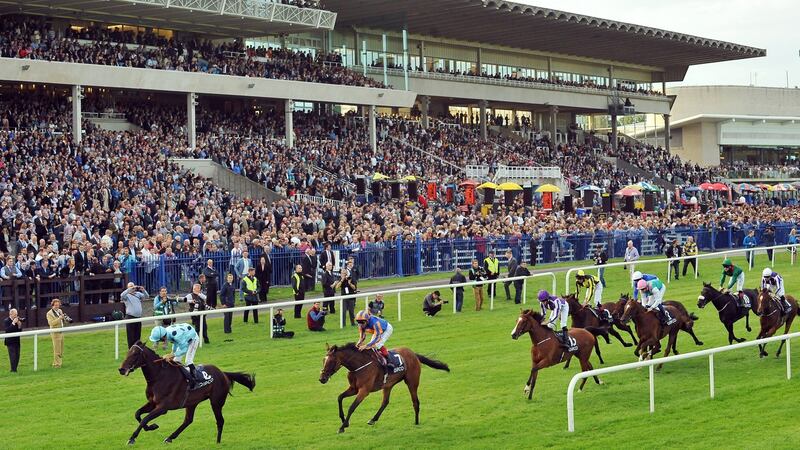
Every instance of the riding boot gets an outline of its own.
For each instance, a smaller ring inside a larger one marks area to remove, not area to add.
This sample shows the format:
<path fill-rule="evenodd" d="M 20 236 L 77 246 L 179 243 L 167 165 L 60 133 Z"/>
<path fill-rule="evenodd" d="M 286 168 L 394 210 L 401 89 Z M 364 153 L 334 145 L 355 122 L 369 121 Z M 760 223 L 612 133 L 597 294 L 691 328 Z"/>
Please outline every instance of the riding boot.
<path fill-rule="evenodd" d="M 189 371 L 189 378 L 190 376 L 189 385 L 189 389 L 191 390 L 195 388 L 196 384 L 196 369 L 194 364 L 190 364 L 188 365 Z"/>
<path fill-rule="evenodd" d="M 781 300 L 783 301 L 784 307 L 784 313 L 788 315 L 791 311 L 792 307 L 791 305 L 785 297 L 786 296 L 781 296 Z"/>
<path fill-rule="evenodd" d="M 595 307 L 595 311 L 599 320 L 602 322 L 603 321 L 607 321 L 607 318 L 605 314 L 605 311 L 603 310 L 601 305 L 596 305 Z"/>
<path fill-rule="evenodd" d="M 562 329 L 559 334 L 560 336 L 559 338 L 563 347 L 567 348 L 569 347 L 568 332 L 566 327 L 562 327 Z"/>

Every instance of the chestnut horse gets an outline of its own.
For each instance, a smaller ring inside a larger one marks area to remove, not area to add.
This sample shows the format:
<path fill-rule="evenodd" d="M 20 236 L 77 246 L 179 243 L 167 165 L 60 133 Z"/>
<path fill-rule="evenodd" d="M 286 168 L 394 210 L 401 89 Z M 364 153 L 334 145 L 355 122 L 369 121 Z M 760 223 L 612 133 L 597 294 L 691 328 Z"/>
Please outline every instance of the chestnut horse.
<path fill-rule="evenodd" d="M 751 309 L 758 312 L 758 292 L 751 289 L 745 289 L 744 292 L 755 304 L 751 305 L 751 308 L 744 308 L 739 306 L 738 295 L 730 293 L 725 293 L 716 289 L 711 285 L 707 283 L 703 283 L 703 288 L 698 298 L 697 306 L 702 309 L 707 303 L 711 302 L 718 311 L 720 321 L 722 322 L 728 332 L 729 345 L 733 343 L 733 341 L 742 342 L 746 340 L 745 338 L 737 338 L 734 333 L 733 328 L 734 323 L 744 317 L 746 321 L 745 325 L 748 332 L 752 332 L 749 322 L 749 314 Z"/>
<path fill-rule="evenodd" d="M 795 316 L 798 314 L 798 305 L 796 300 L 792 297 L 787 295 L 786 298 L 793 310 L 788 314 L 784 313 L 779 303 L 781 300 L 775 297 L 766 289 L 762 289 L 758 296 L 758 309 L 757 313 L 761 316 L 760 321 L 761 329 L 756 339 L 759 339 L 773 336 L 781 326 L 785 324 L 784 334 L 788 333 Z M 761 344 L 759 347 L 759 356 L 762 358 L 769 355 L 765 350 L 766 344 Z M 781 341 L 775 357 L 780 356 L 785 341 Z"/>
<path fill-rule="evenodd" d="M 373 350 L 360 351 L 353 342 L 342 346 L 328 346 L 326 355 L 324 359 L 319 381 L 324 384 L 343 366 L 349 371 L 348 375 L 349 387 L 338 396 L 339 414 L 342 424 L 338 432 L 343 433 L 350 424 L 350 419 L 353 413 L 362 401 L 372 392 L 383 390 L 383 399 L 378 411 L 368 424 L 373 425 L 377 422 L 388 404 L 392 388 L 401 381 L 404 381 L 409 389 L 415 414 L 415 424 L 419 425 L 419 402 L 417 391 L 419 384 L 422 363 L 437 370 L 450 371 L 447 364 L 416 353 L 407 348 L 399 348 L 395 350 L 403 359 L 406 370 L 396 374 L 389 374 L 384 383 L 385 371 L 380 365 Z M 342 404 L 344 398 L 356 395 L 345 418 Z"/>
<path fill-rule="evenodd" d="M 146 393 L 147 403 L 134 413 L 138 426 L 128 441 L 128 445 L 133 445 L 141 430 L 152 431 L 158 428 L 156 424 L 148 425 L 149 422 L 171 410 L 186 409 L 184 422 L 163 442 L 170 443 L 187 427 L 192 423 L 197 404 L 209 399 L 215 416 L 217 428 L 217 443 L 220 443 L 224 424 L 222 409 L 235 381 L 252 391 L 255 386 L 255 376 L 238 372 L 223 372 L 214 365 L 204 365 L 204 370 L 213 378 L 213 382 L 203 387 L 189 391 L 182 367 L 174 363 L 170 363 L 160 358 L 156 352 L 150 349 L 141 341 L 137 341 L 129 350 L 125 359 L 118 370 L 121 375 L 127 376 L 137 368 L 141 369 L 147 383 Z M 148 414 L 142 419 L 144 413 Z"/>
<path fill-rule="evenodd" d="M 668 356 L 671 349 L 674 353 L 678 354 L 676 346 L 677 335 L 680 330 L 685 331 L 693 337 L 696 345 L 704 345 L 697 338 L 693 331 L 693 321 L 698 317 L 685 312 L 685 308 L 679 308 L 674 305 L 679 302 L 664 303 L 664 307 L 676 321 L 670 325 L 662 325 L 655 312 L 649 312 L 637 301 L 630 300 L 626 302 L 621 320 L 626 322 L 632 319 L 636 325 L 636 329 L 639 336 L 639 343 L 634 353 L 640 360 L 645 358 L 645 352 L 650 360 L 661 349 L 660 342 L 665 336 L 669 336 L 667 347 L 664 356 Z"/>
<path fill-rule="evenodd" d="M 531 372 L 523 392 L 531 399 L 533 394 L 539 370 L 567 361 L 573 354 L 579 358 L 582 371 L 592 370 L 593 367 L 589 359 L 596 342 L 595 336 L 588 330 L 581 328 L 572 328 L 568 330 L 569 336 L 575 339 L 577 346 L 577 351 L 570 353 L 560 344 L 553 330 L 541 324 L 544 318 L 540 313 L 530 310 L 526 310 L 521 312 L 516 324 L 511 333 L 511 338 L 516 340 L 525 333 L 530 333 L 532 344 L 531 350 L 532 366 Z M 583 389 L 587 379 L 583 379 L 578 391 Z M 595 375 L 594 379 L 597 384 L 602 384 L 601 380 Z"/>
<path fill-rule="evenodd" d="M 625 342 L 619 333 L 612 327 L 618 323 L 617 319 L 613 317 L 615 303 L 607 303 L 601 305 L 603 309 L 609 311 L 612 315 L 612 322 L 598 318 L 591 307 L 581 305 L 577 298 L 577 294 L 569 294 L 562 298 L 569 304 L 569 313 L 572 319 L 572 327 L 579 328 L 583 328 L 592 327 L 605 329 L 607 332 L 602 334 L 606 342 L 610 344 L 609 334 L 619 340 L 624 347 L 631 347 L 633 344 Z M 624 325 L 623 326 L 630 332 L 630 328 Z"/>

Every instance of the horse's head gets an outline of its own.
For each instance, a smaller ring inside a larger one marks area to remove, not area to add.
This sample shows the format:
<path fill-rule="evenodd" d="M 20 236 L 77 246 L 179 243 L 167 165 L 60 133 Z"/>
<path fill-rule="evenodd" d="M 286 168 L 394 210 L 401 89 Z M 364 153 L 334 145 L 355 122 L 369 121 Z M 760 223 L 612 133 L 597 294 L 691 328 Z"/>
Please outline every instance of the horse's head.
<path fill-rule="evenodd" d="M 627 300 L 624 305 L 622 314 L 619 320 L 623 323 L 627 323 L 630 320 L 635 317 L 641 308 L 641 305 L 636 301 L 631 300 Z"/>
<path fill-rule="evenodd" d="M 771 303 L 772 297 L 771 292 L 767 289 L 761 289 L 758 295 L 757 300 L 757 309 L 756 313 L 760 316 L 763 316 L 767 312 L 768 304 Z"/>
<path fill-rule="evenodd" d="M 530 310 L 525 310 L 520 313 L 515 326 L 512 330 L 511 334 L 511 338 L 515 340 L 526 333 L 532 332 L 536 323 L 540 323 L 543 317 L 537 312 Z"/>
<path fill-rule="evenodd" d="M 321 384 L 325 384 L 339 369 L 341 366 L 341 362 L 339 356 L 339 349 L 336 345 L 332 346 L 326 344 L 326 355 L 323 361 L 323 365 L 319 380 Z"/>
<path fill-rule="evenodd" d="M 138 341 L 133 345 L 132 345 L 127 353 L 126 357 L 118 370 L 121 375 L 127 376 L 136 369 L 145 366 L 147 363 L 147 359 L 145 354 L 146 348 L 146 344 Z"/>
<path fill-rule="evenodd" d="M 703 284 L 703 288 L 698 298 L 697 306 L 702 309 L 707 305 L 709 301 L 711 301 L 719 295 L 719 291 L 716 290 L 713 286 L 709 284 L 704 282 Z"/>

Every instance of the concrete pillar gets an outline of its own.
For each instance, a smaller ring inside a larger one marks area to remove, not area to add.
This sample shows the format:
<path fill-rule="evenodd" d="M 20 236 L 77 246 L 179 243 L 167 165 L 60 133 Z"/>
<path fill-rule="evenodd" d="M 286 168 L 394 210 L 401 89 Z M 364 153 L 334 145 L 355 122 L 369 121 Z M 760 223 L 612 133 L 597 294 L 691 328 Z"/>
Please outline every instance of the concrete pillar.
<path fill-rule="evenodd" d="M 294 144 L 293 125 L 293 112 L 294 104 L 293 100 L 285 100 L 285 141 L 287 148 L 293 148 Z"/>
<path fill-rule="evenodd" d="M 196 146 L 196 114 L 195 107 L 197 103 L 196 100 L 196 93 L 187 93 L 187 137 L 188 143 L 190 148 L 194 149 Z"/>
<path fill-rule="evenodd" d="M 611 128 L 612 132 L 611 137 L 611 144 L 613 149 L 617 151 L 617 115 L 612 113 L 611 118 Z"/>
<path fill-rule="evenodd" d="M 429 122 L 429 118 L 430 96 L 421 96 L 420 99 L 421 123 L 424 129 L 430 126 Z"/>
<path fill-rule="evenodd" d="M 423 72 L 427 72 L 427 65 L 425 61 L 425 42 L 421 40 L 420 40 L 418 45 L 419 51 L 420 65 L 422 66 L 422 70 Z"/>
<path fill-rule="evenodd" d="M 547 59 L 547 65 L 548 77 L 551 81 L 555 78 L 554 77 L 552 70 L 552 59 L 553 58 L 549 57 Z"/>
<path fill-rule="evenodd" d="M 482 73 L 482 49 L 478 46 L 476 55 L 477 65 L 476 72 L 479 77 Z"/>
<path fill-rule="evenodd" d="M 369 112 L 369 135 L 371 150 L 376 151 L 377 149 L 377 142 L 376 119 L 376 108 L 374 105 L 370 105 L 368 110 Z"/>
<path fill-rule="evenodd" d="M 614 67 L 613 66 L 609 66 L 608 70 L 609 74 L 609 88 L 613 89 L 616 88 L 616 83 L 614 71 Z"/>
<path fill-rule="evenodd" d="M 553 145 L 556 145 L 557 141 L 556 139 L 557 135 L 557 124 L 558 106 L 554 105 L 550 105 L 550 113 L 551 137 Z"/>
<path fill-rule="evenodd" d="M 664 114 L 663 117 L 664 121 L 664 125 L 665 131 L 664 130 L 665 145 L 665 149 L 669 155 L 671 146 L 671 141 L 670 143 L 671 138 L 670 121 L 670 114 Z"/>
<path fill-rule="evenodd" d="M 478 104 L 480 109 L 479 118 L 480 125 L 481 129 L 481 140 L 487 140 L 488 138 L 487 117 L 487 113 L 488 101 L 484 100 L 480 100 Z"/>
<path fill-rule="evenodd" d="M 279 40 L 281 47 L 282 48 L 286 48 L 287 44 L 286 34 L 281 34 Z"/>
<path fill-rule="evenodd" d="M 83 91 L 81 85 L 72 86 L 72 121 L 73 143 L 78 145 L 82 140 L 82 125 L 81 121 L 82 113 L 82 105 Z"/>

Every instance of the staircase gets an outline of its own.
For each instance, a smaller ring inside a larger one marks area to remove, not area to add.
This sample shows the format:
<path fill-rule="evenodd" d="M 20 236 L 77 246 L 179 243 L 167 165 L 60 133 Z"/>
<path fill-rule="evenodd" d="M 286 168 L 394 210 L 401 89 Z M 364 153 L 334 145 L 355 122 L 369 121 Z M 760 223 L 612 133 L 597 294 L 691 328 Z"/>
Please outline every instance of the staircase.
<path fill-rule="evenodd" d="M 676 190 L 676 185 L 662 178 L 658 177 L 651 173 L 620 158 L 613 158 L 603 157 L 607 161 L 611 159 L 615 160 L 616 167 L 626 172 L 639 177 L 653 180 L 653 184 L 664 189 L 672 191 Z"/>
<path fill-rule="evenodd" d="M 411 144 L 406 140 L 397 138 L 392 136 L 388 136 L 387 138 L 400 143 L 409 147 L 431 158 L 436 160 L 442 164 L 458 172 L 463 172 L 465 169 L 436 155 L 421 148 Z"/>
<path fill-rule="evenodd" d="M 184 169 L 211 180 L 218 187 L 242 198 L 261 199 L 273 202 L 286 198 L 280 194 L 265 187 L 260 184 L 253 181 L 242 175 L 238 175 L 219 164 L 209 159 L 170 158 L 170 162 L 176 163 Z"/>

